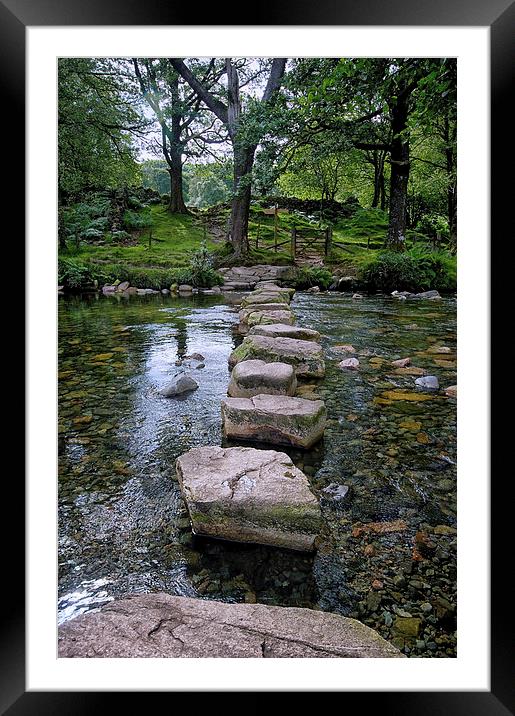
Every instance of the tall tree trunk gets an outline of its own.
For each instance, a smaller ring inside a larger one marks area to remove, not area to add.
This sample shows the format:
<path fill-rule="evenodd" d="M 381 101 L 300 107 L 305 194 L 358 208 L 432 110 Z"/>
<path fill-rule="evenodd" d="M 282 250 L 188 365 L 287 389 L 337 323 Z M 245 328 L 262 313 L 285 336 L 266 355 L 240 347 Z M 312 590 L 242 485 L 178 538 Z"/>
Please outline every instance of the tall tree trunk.
<path fill-rule="evenodd" d="M 165 148 L 168 138 L 168 151 L 165 151 L 165 157 L 169 167 L 170 177 L 170 196 L 169 211 L 173 213 L 185 214 L 189 213 L 184 201 L 183 192 L 183 174 L 182 155 L 183 145 L 181 142 L 181 125 L 182 109 L 180 108 L 179 85 L 179 75 L 174 72 L 169 82 L 172 98 L 172 110 L 171 127 L 166 136 L 163 130 L 163 141 Z"/>
<path fill-rule="evenodd" d="M 251 195 L 251 176 L 256 146 L 242 147 L 235 140 L 234 147 L 234 193 L 232 201 L 230 227 L 230 240 L 236 256 L 241 256 L 248 253 L 248 229 Z"/>
<path fill-rule="evenodd" d="M 171 166 L 169 164 L 170 184 L 170 201 L 167 209 L 172 213 L 185 214 L 189 213 L 184 201 L 183 190 L 183 168 L 180 154 L 178 159 L 174 161 Z"/>
<path fill-rule="evenodd" d="M 400 93 L 396 101 L 391 105 L 392 123 L 391 164 L 389 223 L 386 244 L 388 248 L 402 251 L 405 245 L 407 194 L 410 167 L 409 156 L 409 139 L 406 132 L 408 116 L 408 98 L 404 93 Z"/>

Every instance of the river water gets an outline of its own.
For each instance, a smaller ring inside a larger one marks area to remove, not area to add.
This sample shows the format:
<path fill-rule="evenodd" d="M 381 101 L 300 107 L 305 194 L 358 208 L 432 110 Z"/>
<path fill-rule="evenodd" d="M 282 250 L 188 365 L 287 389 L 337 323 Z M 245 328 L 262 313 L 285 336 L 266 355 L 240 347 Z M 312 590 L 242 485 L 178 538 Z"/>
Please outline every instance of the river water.
<path fill-rule="evenodd" d="M 325 527 L 316 556 L 259 546 L 233 544 L 193 537 L 174 471 L 175 458 L 192 447 L 222 443 L 220 405 L 230 379 L 226 359 L 241 339 L 236 332 L 238 295 L 177 298 L 155 295 L 127 298 L 92 295 L 59 298 L 59 618 L 61 622 L 129 593 L 159 591 L 202 598 L 316 608 L 358 618 L 398 645 L 408 656 L 451 657 L 456 655 L 456 399 L 446 396 L 443 389 L 456 383 L 456 298 L 435 301 L 405 301 L 379 296 L 353 300 L 348 294 L 324 293 L 317 295 L 298 293 L 291 304 L 299 325 L 319 330 L 326 356 L 326 378 L 302 389 L 325 399 L 329 418 L 324 440 L 311 451 L 286 450 L 307 475 L 322 505 Z M 200 385 L 199 390 L 176 399 L 163 398 L 157 392 L 179 368 L 174 364 L 195 351 L 205 356 L 204 366 L 190 371 Z M 420 391 L 414 387 L 415 376 L 395 373 L 390 361 L 405 357 L 440 380 L 440 391 Z M 336 364 L 346 356 L 333 349 L 336 344 L 352 344 L 360 361 L 359 371 L 342 371 Z M 345 498 L 332 500 L 328 485 L 349 487 Z"/>

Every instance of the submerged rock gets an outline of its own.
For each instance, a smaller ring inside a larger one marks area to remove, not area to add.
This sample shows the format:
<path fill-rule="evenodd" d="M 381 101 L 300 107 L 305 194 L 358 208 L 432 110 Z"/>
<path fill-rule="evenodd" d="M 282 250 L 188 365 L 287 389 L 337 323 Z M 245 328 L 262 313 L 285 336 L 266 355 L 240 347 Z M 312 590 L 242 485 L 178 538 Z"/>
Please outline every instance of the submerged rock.
<path fill-rule="evenodd" d="M 167 397 L 171 397 L 195 390 L 199 387 L 198 383 L 191 377 L 186 375 L 181 375 L 175 377 L 171 382 L 159 390 L 158 393 L 162 396 Z"/>
<path fill-rule="evenodd" d="M 325 498 L 335 501 L 341 501 L 345 499 L 348 495 L 350 489 L 348 485 L 341 485 L 336 483 L 332 483 L 325 487 L 322 491 Z"/>
<path fill-rule="evenodd" d="M 414 298 L 425 299 L 431 299 L 433 300 L 437 299 L 437 300 L 442 298 L 437 290 L 430 290 L 423 292 L 417 293 L 413 296 Z"/>
<path fill-rule="evenodd" d="M 437 376 L 424 376 L 415 379 L 415 383 L 418 387 L 428 389 L 439 389 L 439 382 Z"/>
<path fill-rule="evenodd" d="M 375 631 L 356 620 L 331 613 L 312 609 L 271 606 L 262 604 L 231 604 L 223 602 L 158 593 L 139 594 L 111 602 L 98 611 L 83 614 L 61 625 L 58 636 L 58 654 L 60 658 L 214 658 L 406 658 L 399 650 L 385 640 Z"/>
<path fill-rule="evenodd" d="M 453 386 L 448 386 L 445 390 L 446 395 L 450 397 L 457 397 L 457 385 L 451 385 Z"/>
<path fill-rule="evenodd" d="M 324 402 L 320 400 L 307 400 L 302 398 L 273 395 L 259 394 L 251 398 L 230 398 L 222 400 L 222 413 L 224 436 L 232 438 L 309 448 L 323 436 L 326 419 L 326 410 Z"/>
<path fill-rule="evenodd" d="M 283 323 L 274 323 L 272 324 L 254 325 L 249 331 L 249 335 L 258 335 L 275 338 L 278 337 L 285 337 L 294 339 L 318 341 L 322 338 L 319 332 L 314 330 L 297 326 L 293 326 Z"/>
<path fill-rule="evenodd" d="M 391 362 L 392 365 L 398 368 L 404 368 L 410 365 L 411 361 L 411 358 L 407 357 L 402 359 L 395 360 Z"/>
<path fill-rule="evenodd" d="M 228 388 L 228 396 L 239 398 L 249 398 L 261 394 L 294 396 L 297 384 L 294 368 L 290 364 L 282 363 L 269 363 L 259 360 L 247 360 L 236 365 L 233 370 Z"/>
<path fill-rule="evenodd" d="M 257 335 L 246 336 L 240 345 L 232 353 L 229 358 L 229 363 L 231 367 L 244 360 L 251 359 L 259 359 L 269 362 L 285 362 L 294 366 L 297 376 L 318 377 L 323 377 L 325 373 L 325 364 L 321 347 L 316 342 L 282 337 L 273 338 Z"/>
<path fill-rule="evenodd" d="M 321 525 L 321 514 L 317 499 L 311 492 L 306 476 L 294 466 L 291 460 L 285 453 L 244 447 L 224 448 L 209 446 L 192 449 L 177 459 L 176 466 L 181 490 L 186 502 L 195 533 L 235 541 L 273 545 L 303 551 L 312 551 Z"/>
<path fill-rule="evenodd" d="M 356 353 L 356 349 L 351 345 L 347 344 L 338 344 L 333 346 L 332 345 L 332 350 L 336 352 L 345 353 L 349 353 L 353 354 Z"/>
<path fill-rule="evenodd" d="M 342 369 L 358 370 L 360 364 L 358 359 L 353 357 L 346 359 L 338 363 L 338 367 Z"/>

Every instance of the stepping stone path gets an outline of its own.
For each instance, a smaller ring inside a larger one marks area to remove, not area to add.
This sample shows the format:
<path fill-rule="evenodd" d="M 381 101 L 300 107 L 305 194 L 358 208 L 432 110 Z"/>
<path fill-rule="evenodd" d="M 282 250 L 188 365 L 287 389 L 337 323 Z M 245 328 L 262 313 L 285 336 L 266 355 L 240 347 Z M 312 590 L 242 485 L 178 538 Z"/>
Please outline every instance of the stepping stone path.
<path fill-rule="evenodd" d="M 308 449 L 323 437 L 326 420 L 326 411 L 324 402 L 320 400 L 309 400 L 301 398 L 273 395 L 259 394 L 251 398 L 228 398 L 222 401 L 222 414 L 224 435 L 229 438 L 295 446 Z"/>
<path fill-rule="evenodd" d="M 232 604 L 160 594 L 149 594 L 113 601 L 98 612 L 81 615 L 59 628 L 59 657 L 328 657 L 404 657 L 400 652 L 371 629 L 355 620 L 320 611 L 255 604 Z M 230 356 L 229 363 L 233 369 L 226 399 L 222 401 L 223 430 L 226 437 L 308 448 L 323 436 L 326 418 L 325 402 L 295 397 L 298 377 L 324 377 L 325 371 L 323 352 L 318 343 L 321 334 L 306 328 L 291 326 L 296 321 L 289 305 L 294 289 L 282 288 L 268 280 L 280 280 L 282 267 L 264 267 L 262 272 L 253 267 L 227 269 L 223 291 L 260 285 L 241 301 L 240 330 L 252 332 Z M 256 543 L 312 553 L 322 526 L 321 509 L 307 478 L 284 452 L 246 447 L 203 446 L 189 451 L 177 458 L 176 469 L 182 494 L 188 509 L 194 533 L 232 541 Z"/>
<path fill-rule="evenodd" d="M 297 385 L 294 367 L 284 363 L 269 363 L 259 360 L 248 360 L 240 363 L 233 369 L 228 389 L 228 396 L 235 398 L 250 398 L 265 392 L 270 395 L 277 395 L 294 396 Z"/>
<path fill-rule="evenodd" d="M 241 447 L 225 448 L 209 446 L 193 449 L 178 458 L 176 464 L 181 490 L 187 504 L 194 533 L 233 541 L 266 544 L 302 551 L 312 551 L 321 526 L 321 513 L 317 499 L 311 492 L 307 478 L 293 463 L 285 453 L 275 451 Z"/>

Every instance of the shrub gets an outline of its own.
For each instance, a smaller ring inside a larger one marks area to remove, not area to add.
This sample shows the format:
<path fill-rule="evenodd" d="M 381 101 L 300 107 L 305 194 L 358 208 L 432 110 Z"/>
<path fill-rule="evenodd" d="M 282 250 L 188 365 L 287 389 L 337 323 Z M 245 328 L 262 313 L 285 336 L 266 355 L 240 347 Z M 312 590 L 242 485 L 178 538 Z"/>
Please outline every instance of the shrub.
<path fill-rule="evenodd" d="M 452 291 L 456 289 L 456 259 L 445 251 L 431 252 L 426 249 L 414 248 L 406 252 L 402 253 L 387 251 L 381 252 L 370 259 L 363 265 L 360 271 L 360 276 L 369 291 L 390 292 L 394 290 L 405 290 L 414 292 L 435 289 L 441 291 Z"/>
<path fill-rule="evenodd" d="M 127 210 L 124 212 L 123 219 L 125 228 L 129 230 L 143 229 L 152 226 L 153 221 L 151 216 L 149 212 L 144 211 L 140 213 L 131 210 Z"/>
<path fill-rule="evenodd" d="M 214 285 L 221 285 L 223 282 L 223 277 L 214 270 L 214 256 L 208 250 L 205 242 L 202 242 L 201 246 L 193 255 L 185 272 L 189 280 L 183 282 L 189 283 L 195 287 L 210 287 Z"/>
<path fill-rule="evenodd" d="M 449 226 L 448 219 L 438 214 L 424 214 L 418 222 L 415 228 L 418 233 L 434 238 L 438 235 L 444 239 L 449 239 Z"/>
<path fill-rule="evenodd" d="M 58 262 L 58 283 L 69 289 L 76 290 L 90 287 L 94 284 L 94 279 L 88 265 L 76 260 L 67 258 L 60 258 Z"/>
<path fill-rule="evenodd" d="M 333 281 L 332 273 L 327 269 L 320 267 L 304 267 L 293 272 L 288 278 L 288 282 L 294 287 L 298 289 L 306 289 L 314 286 L 318 286 L 323 290 L 327 290 Z"/>

